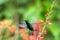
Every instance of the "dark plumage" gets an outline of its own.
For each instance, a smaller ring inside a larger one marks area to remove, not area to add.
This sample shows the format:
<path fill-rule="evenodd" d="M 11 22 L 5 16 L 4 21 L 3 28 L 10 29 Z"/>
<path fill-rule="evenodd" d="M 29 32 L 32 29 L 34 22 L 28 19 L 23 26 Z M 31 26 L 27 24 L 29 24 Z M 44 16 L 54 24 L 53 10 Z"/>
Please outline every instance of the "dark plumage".
<path fill-rule="evenodd" d="M 27 19 L 26 21 L 25 19 L 25 22 L 27 26 L 28 29 L 32 31 L 33 31 L 33 27 L 32 26 Z"/>

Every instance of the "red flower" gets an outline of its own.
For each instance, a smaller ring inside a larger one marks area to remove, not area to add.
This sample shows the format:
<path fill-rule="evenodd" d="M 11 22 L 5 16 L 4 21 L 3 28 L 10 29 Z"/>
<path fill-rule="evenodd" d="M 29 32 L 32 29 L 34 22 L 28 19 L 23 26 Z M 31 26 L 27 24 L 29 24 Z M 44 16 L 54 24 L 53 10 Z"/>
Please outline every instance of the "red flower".
<path fill-rule="evenodd" d="M 33 31 L 33 35 L 37 38 L 39 33 L 39 31 Z"/>
<path fill-rule="evenodd" d="M 43 33 L 46 34 L 47 34 L 47 31 L 45 29 Z"/>
<path fill-rule="evenodd" d="M 30 36 L 30 40 L 35 40 L 37 39 L 33 36 Z"/>
<path fill-rule="evenodd" d="M 14 33 L 16 29 L 16 25 L 12 25 L 11 29 L 10 27 L 10 32 Z"/>
<path fill-rule="evenodd" d="M 49 21 L 46 22 L 47 25 L 51 25 L 51 22 Z"/>
<path fill-rule="evenodd" d="M 20 34 L 24 34 L 26 31 L 26 29 L 22 28 L 23 29 L 19 29 Z"/>
<path fill-rule="evenodd" d="M 24 40 L 29 40 L 29 35 L 27 34 L 25 34 L 22 36 Z"/>
<path fill-rule="evenodd" d="M 40 40 L 44 40 L 44 37 L 42 36 L 41 35 Z"/>

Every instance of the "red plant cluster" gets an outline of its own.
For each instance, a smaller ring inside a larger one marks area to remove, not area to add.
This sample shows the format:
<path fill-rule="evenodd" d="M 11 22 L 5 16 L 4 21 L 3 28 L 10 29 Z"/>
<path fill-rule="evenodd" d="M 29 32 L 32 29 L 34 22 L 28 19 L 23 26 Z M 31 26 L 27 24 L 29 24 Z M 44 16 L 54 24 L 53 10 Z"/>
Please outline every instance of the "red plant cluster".
<path fill-rule="evenodd" d="M 23 28 L 24 29 L 20 29 L 20 33 L 22 36 L 24 40 L 35 40 L 39 39 L 40 40 L 44 40 L 44 37 L 42 36 L 40 36 L 40 34 L 42 31 L 44 27 L 44 21 L 42 20 L 36 20 L 35 23 L 38 23 L 33 27 L 34 29 L 34 31 L 32 31 L 33 35 L 29 35 L 27 32 L 27 34 L 25 33 L 27 30 Z M 45 30 L 44 28 L 43 34 L 47 34 L 46 28 Z M 52 23 L 49 21 L 47 21 L 46 24 L 50 25 Z"/>
<path fill-rule="evenodd" d="M 25 28 L 19 29 L 19 33 L 20 33 L 24 40 L 38 40 L 39 39 L 40 40 L 44 40 L 44 37 L 39 34 L 42 32 L 42 31 L 44 27 L 44 21 L 42 20 L 35 20 L 35 23 L 38 23 L 32 28 L 34 28 L 34 32 L 33 30 L 32 33 L 33 35 L 28 34 L 30 33 L 26 33 L 27 30 Z M 9 21 L 5 20 L 7 21 L 1 22 L 0 23 L 0 27 L 8 28 L 6 29 L 8 30 L 6 34 L 9 36 L 11 33 L 15 33 L 16 29 L 17 26 L 14 24 L 10 26 Z M 43 34 L 47 34 L 46 28 L 45 30 L 44 28 Z M 46 24 L 49 25 L 52 23 L 49 21 L 47 21 Z M 2 35 L 1 32 L 0 35 Z"/>

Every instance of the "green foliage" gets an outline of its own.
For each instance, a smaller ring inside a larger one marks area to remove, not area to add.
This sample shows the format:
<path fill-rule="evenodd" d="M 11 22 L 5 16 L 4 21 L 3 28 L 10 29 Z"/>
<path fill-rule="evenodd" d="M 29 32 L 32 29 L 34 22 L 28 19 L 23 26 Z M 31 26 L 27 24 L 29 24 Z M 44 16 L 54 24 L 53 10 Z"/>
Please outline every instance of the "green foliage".
<path fill-rule="evenodd" d="M 31 23 L 34 22 L 34 20 L 36 20 L 37 19 L 40 20 L 41 19 L 45 20 L 45 15 L 47 13 L 47 11 L 49 11 L 51 4 L 52 4 L 52 0 L 33 0 L 33 1 L 32 0 L 0 0 L 0 21 L 1 19 L 5 19 L 8 18 L 9 19 L 13 18 L 13 17 L 15 13 L 19 13 L 23 15 L 23 19 L 22 20 L 27 20 L 28 19 Z M 56 2 L 52 12 L 53 11 L 52 14 L 50 15 L 51 17 L 49 20 L 51 20 L 53 22 L 52 25 L 46 28 L 50 31 L 51 34 L 50 35 L 52 34 L 56 38 L 57 35 L 59 37 L 60 34 L 60 31 L 59 31 L 60 29 L 59 29 L 60 27 L 59 27 L 60 25 L 59 25 L 60 24 L 60 0 L 56 0 Z M 4 6 L 1 5 L 4 5 Z M 5 33 L 2 33 L 5 34 Z M 4 7 L 4 6 L 6 6 Z M 3 8 L 2 8 L 3 7 Z M 58 21 L 59 20 L 59 21 Z M 22 39 L 21 39 L 22 40 Z"/>
<path fill-rule="evenodd" d="M 2 31 L 2 40 L 6 40 L 7 36 L 6 34 L 7 30 L 5 27 Z"/>
<path fill-rule="evenodd" d="M 27 3 L 29 1 L 27 0 L 16 0 L 16 3 L 21 4 Z"/>
<path fill-rule="evenodd" d="M 8 0 L 0 0 L 0 5 L 4 4 L 10 1 Z"/>

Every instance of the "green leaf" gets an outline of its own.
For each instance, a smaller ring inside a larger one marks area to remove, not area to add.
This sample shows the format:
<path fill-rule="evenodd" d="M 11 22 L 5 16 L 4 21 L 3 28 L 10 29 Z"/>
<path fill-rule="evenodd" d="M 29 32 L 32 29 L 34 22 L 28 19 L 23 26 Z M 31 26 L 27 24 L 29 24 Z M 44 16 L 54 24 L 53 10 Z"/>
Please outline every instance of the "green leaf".
<path fill-rule="evenodd" d="M 58 19 L 60 19 L 60 13 L 58 13 L 57 16 Z"/>
<path fill-rule="evenodd" d="M 43 4 L 46 10 L 48 11 L 49 10 L 51 6 L 51 2 L 47 1 L 44 1 Z"/>
<path fill-rule="evenodd" d="M 8 18 L 12 18 L 13 17 L 14 9 L 9 7 L 10 8 L 7 8 L 4 12 L 4 13 L 7 19 Z"/>
<path fill-rule="evenodd" d="M 0 5 L 5 3 L 9 1 L 10 0 L 0 0 Z"/>
<path fill-rule="evenodd" d="M 27 2 L 29 0 L 17 0 L 15 1 L 19 4 L 23 4 Z"/>
<path fill-rule="evenodd" d="M 40 16 L 41 10 L 42 12 L 42 7 L 39 7 L 39 8 L 35 6 L 29 6 L 29 7 L 24 14 L 24 20 L 28 20 L 27 19 L 31 21 L 29 22 L 34 22 L 34 20 L 42 18 Z"/>
<path fill-rule="evenodd" d="M 55 36 L 58 36 L 59 34 L 59 25 L 55 22 L 52 23 L 52 24 L 47 27 L 50 32 Z"/>

